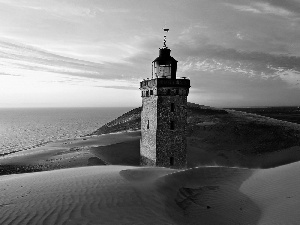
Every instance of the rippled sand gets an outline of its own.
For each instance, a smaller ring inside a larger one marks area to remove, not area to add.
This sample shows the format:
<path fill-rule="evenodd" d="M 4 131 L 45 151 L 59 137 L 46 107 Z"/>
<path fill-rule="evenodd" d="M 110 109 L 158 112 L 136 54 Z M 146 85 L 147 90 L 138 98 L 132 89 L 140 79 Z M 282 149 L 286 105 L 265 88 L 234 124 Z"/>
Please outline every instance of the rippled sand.
<path fill-rule="evenodd" d="M 179 171 L 163 168 L 143 168 L 123 166 L 98 166 L 67 169 L 34 173 L 4 176 L 0 177 L 1 196 L 0 205 L 0 224 L 231 224 L 297 224 L 300 220 L 299 208 L 300 204 L 300 162 L 271 169 L 260 169 L 254 170 L 237 168 L 211 167 L 196 168 L 183 171 Z"/>

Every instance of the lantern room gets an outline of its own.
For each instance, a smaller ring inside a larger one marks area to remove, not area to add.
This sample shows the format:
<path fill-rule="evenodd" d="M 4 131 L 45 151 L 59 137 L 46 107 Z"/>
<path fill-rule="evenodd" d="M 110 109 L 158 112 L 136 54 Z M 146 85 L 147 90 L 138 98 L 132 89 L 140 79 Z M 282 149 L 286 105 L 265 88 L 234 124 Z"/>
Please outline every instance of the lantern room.
<path fill-rule="evenodd" d="M 177 66 L 177 62 L 170 54 L 171 50 L 166 47 L 159 49 L 159 57 L 156 58 L 152 63 L 152 79 L 159 78 L 163 78 L 176 79 Z"/>

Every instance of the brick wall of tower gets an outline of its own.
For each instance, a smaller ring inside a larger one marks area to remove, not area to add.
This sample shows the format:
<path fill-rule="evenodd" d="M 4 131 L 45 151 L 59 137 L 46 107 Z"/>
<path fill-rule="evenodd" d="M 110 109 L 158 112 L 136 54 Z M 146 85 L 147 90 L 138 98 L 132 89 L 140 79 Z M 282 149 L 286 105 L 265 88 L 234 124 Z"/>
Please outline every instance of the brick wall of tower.
<path fill-rule="evenodd" d="M 163 95 L 158 96 L 157 105 L 157 119 L 156 148 L 156 165 L 159 166 L 170 167 L 170 158 L 173 157 L 174 159 L 174 167 L 185 167 L 186 165 L 187 144 L 186 137 L 187 113 L 187 103 L 186 88 L 174 88 L 159 88 L 157 92 Z M 175 122 L 174 123 L 174 130 L 171 130 L 171 121 Z M 174 103 L 174 112 L 171 111 L 171 104 Z M 170 90 L 168 93 L 168 89 Z"/>
<path fill-rule="evenodd" d="M 141 165 L 155 166 L 156 164 L 156 140 L 157 118 L 157 96 L 152 95 L 152 96 L 147 97 L 143 97 L 142 104 L 143 104 L 141 116 L 141 135 L 140 147 L 141 161 Z M 149 120 L 149 130 L 147 126 Z"/>
<path fill-rule="evenodd" d="M 140 90 L 142 91 L 142 99 L 143 107 L 141 117 L 141 140 L 140 145 L 141 165 L 170 167 L 171 166 L 178 168 L 186 167 L 187 144 L 186 137 L 187 115 L 187 96 L 189 92 L 189 80 L 181 79 L 172 80 L 159 78 L 157 79 L 145 80 L 141 82 Z M 171 129 L 171 121 L 173 122 L 174 130 Z"/>

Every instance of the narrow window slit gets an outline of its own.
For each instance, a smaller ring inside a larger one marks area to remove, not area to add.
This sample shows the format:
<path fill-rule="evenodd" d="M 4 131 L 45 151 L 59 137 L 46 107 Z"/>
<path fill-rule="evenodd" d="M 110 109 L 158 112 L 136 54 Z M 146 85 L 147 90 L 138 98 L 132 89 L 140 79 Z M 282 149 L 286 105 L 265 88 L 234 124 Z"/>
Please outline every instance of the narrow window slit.
<path fill-rule="evenodd" d="M 171 103 L 171 112 L 174 112 L 175 110 L 175 104 L 173 103 Z"/>
<path fill-rule="evenodd" d="M 170 166 L 174 166 L 174 157 L 170 157 Z"/>
<path fill-rule="evenodd" d="M 175 121 L 171 121 L 170 124 L 170 129 L 173 130 L 175 129 Z"/>

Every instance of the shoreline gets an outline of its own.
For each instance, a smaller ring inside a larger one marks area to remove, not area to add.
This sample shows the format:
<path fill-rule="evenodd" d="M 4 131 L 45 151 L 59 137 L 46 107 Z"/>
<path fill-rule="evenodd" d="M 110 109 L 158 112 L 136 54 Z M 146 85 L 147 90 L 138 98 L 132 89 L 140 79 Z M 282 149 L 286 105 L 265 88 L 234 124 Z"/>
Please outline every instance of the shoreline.
<path fill-rule="evenodd" d="M 126 132 L 120 132 L 98 135 L 93 135 L 71 139 L 60 139 L 56 141 L 50 142 L 40 146 L 23 151 L 17 151 L 0 157 L 0 175 L 18 174 L 23 173 L 37 172 L 61 169 L 64 168 L 71 168 L 98 165 L 109 165 L 110 163 L 105 160 L 95 149 L 102 147 L 106 147 L 122 143 L 128 143 L 130 148 L 130 141 L 135 141 L 139 140 L 140 131 L 128 131 Z"/>

